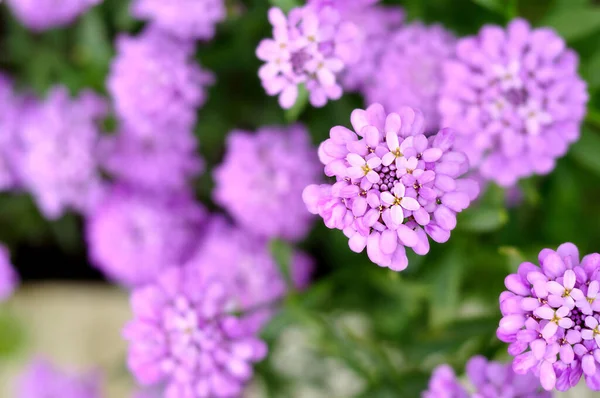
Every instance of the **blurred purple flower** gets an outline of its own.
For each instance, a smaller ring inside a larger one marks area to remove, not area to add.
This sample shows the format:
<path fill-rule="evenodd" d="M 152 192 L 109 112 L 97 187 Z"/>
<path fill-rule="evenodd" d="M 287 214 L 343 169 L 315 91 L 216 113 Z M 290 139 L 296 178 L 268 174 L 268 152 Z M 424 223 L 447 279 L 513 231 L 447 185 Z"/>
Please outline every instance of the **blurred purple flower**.
<path fill-rule="evenodd" d="M 12 81 L 5 75 L 0 72 L 0 102 L 2 106 L 0 110 L 0 191 L 5 191 L 13 189 L 18 185 L 18 179 L 15 171 L 13 162 L 15 150 L 15 143 L 14 145 L 16 122 L 18 119 L 21 99 L 14 93 Z"/>
<path fill-rule="evenodd" d="M 114 101 L 118 116 L 137 132 L 143 135 L 162 130 L 167 134 L 174 130 L 191 130 L 196 120 L 196 112 L 206 99 L 205 87 L 213 83 L 213 74 L 202 69 L 193 58 L 194 52 L 193 42 L 179 40 L 155 28 L 148 28 L 135 38 L 121 34 L 117 41 L 117 55 L 113 62 L 107 82 L 108 89 Z"/>
<path fill-rule="evenodd" d="M 10 254 L 8 249 L 4 245 L 0 244 L 0 302 L 7 300 L 11 296 L 15 290 L 19 282 L 19 278 L 12 265 L 10 259 Z"/>
<path fill-rule="evenodd" d="M 342 230 L 348 238 L 351 251 L 360 252 L 366 248 L 369 258 L 377 265 L 399 271 L 409 265 L 404 247 L 411 247 L 418 254 L 423 255 L 429 252 L 428 234 L 434 241 L 441 243 L 446 242 L 456 225 L 456 213 L 464 210 L 479 193 L 478 184 L 473 180 L 460 178 L 468 169 L 468 160 L 465 154 L 453 149 L 454 133 L 451 129 L 443 129 L 436 135 L 426 138 L 424 132 L 425 120 L 420 112 L 405 106 L 396 113 L 386 114 L 381 104 L 373 104 L 366 110 L 357 109 L 350 115 L 354 131 L 338 125 L 330 130 L 330 138 L 320 145 L 319 154 L 327 176 L 336 178 L 334 185 L 310 185 L 303 191 L 303 198 L 310 212 L 321 216 L 328 227 Z"/>
<path fill-rule="evenodd" d="M 530 372 L 540 379 L 542 386 L 549 391 L 555 388 L 560 391 L 565 391 L 576 385 L 583 374 L 589 388 L 596 391 L 600 390 L 600 332 L 598 324 L 600 317 L 600 254 L 596 253 L 585 256 L 580 263 L 578 248 L 571 243 L 565 243 L 556 250 L 544 249 L 539 254 L 540 267 L 526 261 L 520 265 L 516 274 L 509 275 L 505 280 L 506 290 L 500 296 L 500 308 L 503 315 L 496 333 L 499 339 L 509 344 L 508 352 L 515 357 L 512 367 L 516 373 L 523 374 Z"/>
<path fill-rule="evenodd" d="M 198 39 L 205 40 L 210 39 L 214 36 L 217 23 L 221 22 L 226 18 L 227 12 L 225 5 L 225 0 L 172 0 L 168 1 L 160 0 L 134 0 L 131 7 L 132 15 L 138 18 L 148 20 L 162 29 L 182 39 Z"/>
<path fill-rule="evenodd" d="M 459 383 L 452 369 L 447 365 L 441 365 L 435 369 L 429 383 L 429 390 L 422 394 L 422 398 L 465 398 L 469 397 L 476 398 L 551 398 L 552 394 L 543 390 L 534 375 L 520 375 L 513 372 L 510 365 L 488 360 L 481 356 L 474 356 L 466 363 L 466 372 L 471 385 L 468 391 L 475 391 L 470 395 Z"/>
<path fill-rule="evenodd" d="M 197 268 L 208 274 L 216 277 L 225 283 L 230 299 L 228 308 L 238 311 L 253 311 L 248 317 L 254 329 L 258 330 L 270 319 L 276 307 L 276 301 L 282 299 L 287 292 L 286 282 L 273 257 L 269 250 L 268 241 L 252 235 L 243 230 L 233 227 L 220 217 L 215 216 L 205 231 L 204 238 L 195 255 L 186 265 L 191 268 Z M 290 277 L 296 288 L 301 289 L 308 285 L 313 267 L 313 262 L 309 257 L 300 252 L 294 252 L 290 261 Z"/>
<path fill-rule="evenodd" d="M 452 34 L 439 25 L 427 27 L 418 22 L 407 25 L 380 39 L 384 42 L 385 46 L 379 57 L 368 82 L 363 88 L 367 103 L 381 103 L 389 111 L 396 111 L 403 106 L 409 106 L 423 111 L 426 122 L 425 131 L 429 133 L 447 125 L 440 126 L 440 117 L 437 109 L 438 99 L 442 85 L 442 63 L 453 55 L 454 51 L 455 40 Z"/>
<path fill-rule="evenodd" d="M 404 12 L 402 8 L 397 6 L 385 6 L 376 4 L 379 0 L 310 0 L 308 4 L 318 9 L 332 7 L 339 11 L 343 20 L 354 23 L 359 30 L 357 34 L 358 45 L 360 45 L 360 60 L 348 65 L 342 76 L 343 87 L 350 90 L 363 91 L 371 84 L 373 80 L 380 72 L 380 68 L 386 63 L 380 57 L 389 45 L 391 34 L 404 23 Z"/>
<path fill-rule="evenodd" d="M 203 170 L 203 162 L 197 153 L 197 140 L 192 133 L 184 130 L 156 131 L 150 134 L 141 135 L 126 126 L 115 136 L 107 137 L 103 144 L 102 161 L 104 168 L 119 181 L 133 187 L 145 189 L 152 191 L 180 191 L 186 188 L 191 178 L 198 175 Z"/>
<path fill-rule="evenodd" d="M 281 238 L 291 240 L 298 240 L 304 238 L 312 223 L 313 217 L 307 213 L 302 198 L 302 192 L 305 186 L 320 180 L 319 164 L 316 149 L 312 146 L 308 132 L 302 125 L 296 125 L 289 127 L 264 127 L 258 130 L 256 134 L 237 130 L 229 134 L 227 143 L 228 147 L 223 163 L 215 169 L 214 176 L 216 184 L 213 196 L 217 202 L 230 212 L 238 224 L 248 231 L 269 238 Z"/>
<path fill-rule="evenodd" d="M 44 359 L 38 358 L 32 362 L 20 379 L 17 388 L 17 393 L 16 398 L 102 398 L 101 377 L 97 372 L 90 372 L 83 374 L 79 374 L 65 371 L 56 367 L 55 365 Z"/>
<path fill-rule="evenodd" d="M 103 191 L 103 186 L 98 170 L 97 150 L 100 132 L 97 124 L 105 116 L 107 109 L 105 101 L 92 92 L 86 91 L 73 100 L 64 87 L 57 87 L 52 90 L 44 101 L 29 104 L 20 114 L 16 134 L 15 160 L 20 182 L 34 197 L 42 213 L 50 219 L 56 219 L 63 215 L 66 210 L 73 210 L 86 214 L 99 201 Z"/>
<path fill-rule="evenodd" d="M 304 84 L 309 93 L 309 101 L 313 106 L 322 107 L 330 100 L 336 100 L 341 97 L 343 90 L 339 83 L 340 75 L 348 65 L 358 61 L 360 56 L 359 29 L 356 25 L 342 19 L 340 13 L 335 9 L 329 6 L 319 9 L 309 5 L 295 8 L 287 16 L 278 8 L 269 9 L 269 20 L 273 26 L 273 38 L 261 40 L 256 52 L 259 59 L 266 62 L 259 70 L 259 76 L 268 95 L 278 95 L 280 105 L 287 109 L 293 106 L 298 96 L 298 86 Z"/>
<path fill-rule="evenodd" d="M 484 26 L 478 36 L 461 39 L 456 46 L 457 59 L 447 61 L 444 66 L 445 82 L 440 98 L 439 109 L 442 119 L 442 125 L 456 128 L 460 135 L 457 139 L 456 146 L 467 153 L 473 167 L 478 169 L 483 177 L 504 186 L 513 186 L 518 179 L 535 174 L 547 174 L 554 168 L 555 160 L 566 153 L 569 145 L 578 139 L 581 122 L 586 111 L 587 96 L 585 83 L 577 74 L 578 59 L 576 53 L 566 47 L 564 40 L 549 28 L 532 29 L 524 19 L 516 19 L 509 24 L 506 30 L 496 26 Z"/>
<path fill-rule="evenodd" d="M 54 0 L 7 0 L 8 5 L 15 16 L 21 23 L 30 29 L 36 31 L 43 31 L 51 28 L 68 25 L 75 21 L 78 16 L 84 13 L 92 7 L 102 2 L 104 0 L 62 0 L 58 1 Z"/>
<path fill-rule="evenodd" d="M 220 280 L 198 268 L 170 268 L 160 273 L 155 283 L 135 290 L 130 298 L 135 318 L 127 324 L 123 333 L 129 342 L 128 367 L 141 385 L 150 385 L 166 384 L 165 397 L 173 398 L 186 397 L 239 397 L 246 382 L 250 380 L 253 373 L 252 364 L 260 360 L 266 355 L 267 347 L 254 333 L 243 316 L 239 317 L 231 314 L 228 308 L 229 290 Z"/>
<path fill-rule="evenodd" d="M 87 219 L 86 234 L 90 256 L 93 264 L 113 280 L 128 286 L 137 286 L 152 281 L 160 270 L 170 266 L 182 264 L 191 255 L 199 237 L 200 227 L 204 219 L 204 209 L 185 193 L 170 194 L 166 193 L 160 194 L 131 189 L 123 186 L 116 186 L 108 193 L 103 201 Z"/>
<path fill-rule="evenodd" d="M 469 394 L 465 390 L 460 384 L 452 368 L 448 365 L 439 365 L 433 372 L 428 385 L 428 389 L 421 394 L 422 398 L 468 398 Z"/>

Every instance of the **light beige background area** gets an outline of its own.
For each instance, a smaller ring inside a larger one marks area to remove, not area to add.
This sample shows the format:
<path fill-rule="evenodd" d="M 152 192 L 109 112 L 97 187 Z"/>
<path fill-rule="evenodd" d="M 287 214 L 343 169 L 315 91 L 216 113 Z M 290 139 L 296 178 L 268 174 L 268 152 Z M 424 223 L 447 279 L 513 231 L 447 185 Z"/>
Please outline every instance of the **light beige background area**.
<path fill-rule="evenodd" d="M 129 398 L 133 390 L 132 382 L 124 366 L 126 346 L 120 335 L 121 328 L 130 317 L 127 293 L 117 288 L 100 285 L 68 284 L 32 284 L 20 288 L 8 304 L 10 311 L 18 316 L 27 329 L 27 345 L 14 360 L 7 363 L 0 362 L 0 398 L 14 398 L 13 386 L 16 377 L 32 357 L 39 353 L 68 368 L 85 369 L 96 367 L 103 371 L 105 379 L 105 398 Z M 272 353 L 273 359 L 282 373 L 299 383 L 291 383 L 296 389 L 290 396 L 294 398 L 348 398 L 356 394 L 351 391 L 360 391 L 361 387 L 345 366 L 330 359 L 312 358 L 313 364 L 309 365 L 311 361 L 308 346 L 310 339 L 299 327 L 290 326 L 282 334 Z M 328 386 L 318 389 L 311 387 L 307 381 L 311 379 L 310 369 L 316 367 L 327 373 Z M 566 394 L 555 394 L 555 398 L 583 398 L 600 397 L 600 393 L 593 393 L 582 385 Z M 258 382 L 249 392 L 248 396 L 259 398 L 263 396 Z M 360 330 L 359 314 L 348 318 Z"/>
<path fill-rule="evenodd" d="M 26 327 L 27 344 L 15 360 L 8 363 L 0 363 L 0 398 L 11 398 L 15 396 L 13 390 L 15 378 L 32 357 L 38 354 L 49 358 L 61 365 L 73 369 L 100 368 L 104 374 L 107 398 L 128 398 L 131 390 L 131 381 L 126 372 L 124 365 L 126 346 L 120 335 L 123 324 L 129 319 L 130 314 L 127 294 L 117 288 L 113 288 L 102 285 L 74 284 L 34 284 L 21 287 L 8 304 L 10 311 L 17 316 Z"/>

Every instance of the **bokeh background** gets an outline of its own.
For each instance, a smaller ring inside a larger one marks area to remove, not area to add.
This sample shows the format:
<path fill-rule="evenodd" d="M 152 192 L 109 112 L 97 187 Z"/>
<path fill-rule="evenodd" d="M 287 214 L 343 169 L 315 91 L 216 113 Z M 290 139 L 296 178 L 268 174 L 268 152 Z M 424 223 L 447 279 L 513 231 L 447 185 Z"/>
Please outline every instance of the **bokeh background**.
<path fill-rule="evenodd" d="M 509 192 L 491 185 L 481 199 L 461 216 L 448 244 L 435 244 L 427 257 L 411 256 L 408 269 L 400 274 L 372 265 L 364 254 L 351 253 L 342 232 L 329 230 L 319 221 L 301 247 L 316 259 L 314 279 L 310 289 L 285 301 L 277 315 L 262 333 L 273 349 L 268 359 L 258 365 L 253 390 L 256 396 L 287 397 L 416 397 L 425 387 L 432 367 L 444 361 L 461 370 L 468 358 L 477 353 L 506 360 L 505 346 L 494 337 L 500 316 L 497 303 L 505 276 L 523 260 L 535 260 L 540 249 L 571 241 L 584 253 L 598 252 L 600 243 L 600 4 L 590 0 L 409 0 L 382 2 L 402 5 L 409 19 L 442 24 L 459 36 L 475 34 L 484 23 L 505 24 L 510 15 L 522 15 L 535 26 L 550 26 L 557 30 L 580 55 L 580 72 L 592 97 L 581 137 L 549 176 L 528 178 Z M 108 397 L 128 397 L 132 383 L 124 366 L 125 345 L 120 339 L 120 328 L 129 316 L 126 291 L 107 283 L 101 273 L 89 265 L 80 216 L 70 213 L 53 222 L 45 219 L 27 193 L 0 193 L 0 240 L 11 249 L 12 259 L 22 279 L 22 288 L 0 309 L 0 397 L 11 397 L 11 379 L 34 354 L 42 353 L 65 365 L 83 368 L 98 367 L 104 370 Z M 210 200 L 213 183 L 210 170 L 222 160 L 227 135 L 234 127 L 253 131 L 265 125 L 301 122 L 307 126 L 315 145 L 326 138 L 332 125 L 348 125 L 351 111 L 365 104 L 358 94 L 348 94 L 318 110 L 304 104 L 284 112 L 273 97 L 266 96 L 256 73 L 261 63 L 254 54 L 258 41 L 271 35 L 266 11 L 274 4 L 288 9 L 297 3 L 293 0 L 227 0 L 228 19 L 219 25 L 215 39 L 197 45 L 197 59 L 216 75 L 216 83 L 208 89 L 208 101 L 199 111 L 195 132 L 207 170 L 193 183 L 196 196 L 210 211 L 222 211 Z M 64 84 L 73 94 L 87 88 L 106 95 L 105 81 L 115 52 L 114 41 L 118 32 L 139 32 L 144 24 L 131 18 L 127 0 L 105 0 L 69 26 L 37 34 L 26 29 L 0 3 L 0 69 L 14 78 L 17 86 L 43 96 L 53 85 Z M 109 119 L 105 125 L 107 133 L 112 129 Z"/>

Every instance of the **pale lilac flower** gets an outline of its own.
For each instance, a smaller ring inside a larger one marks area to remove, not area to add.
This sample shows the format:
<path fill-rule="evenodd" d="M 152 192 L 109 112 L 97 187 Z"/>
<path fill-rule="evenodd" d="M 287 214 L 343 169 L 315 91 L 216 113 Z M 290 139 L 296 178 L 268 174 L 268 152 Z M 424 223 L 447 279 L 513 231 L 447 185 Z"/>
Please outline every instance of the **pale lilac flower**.
<path fill-rule="evenodd" d="M 225 284 L 230 298 L 228 304 L 228 308 L 238 311 L 253 311 L 247 316 L 253 328 L 259 330 L 273 315 L 279 300 L 283 299 L 288 291 L 288 287 L 285 278 L 269 250 L 269 245 L 266 239 L 254 236 L 246 231 L 232 226 L 220 217 L 214 217 L 204 232 L 204 237 L 197 249 L 195 254 L 185 265 L 190 268 L 197 268 L 208 274 L 215 276 Z M 290 261 L 290 278 L 295 288 L 302 289 L 308 285 L 313 267 L 313 262 L 309 257 L 300 252 L 293 252 Z"/>
<path fill-rule="evenodd" d="M 98 372 L 94 371 L 83 373 L 78 373 L 61 369 L 44 359 L 38 358 L 31 362 L 26 370 L 21 376 L 17 385 L 17 389 L 16 398 L 102 398 L 101 378 Z"/>
<path fill-rule="evenodd" d="M 178 191 L 184 190 L 189 184 L 191 179 L 199 174 L 203 168 L 203 162 L 197 151 L 197 140 L 191 131 L 178 130 L 158 131 L 143 135 L 139 134 L 132 127 L 124 127 L 115 135 L 107 137 L 103 143 L 102 152 L 102 165 L 108 172 L 119 181 L 134 187 L 155 191 L 173 190 Z"/>
<path fill-rule="evenodd" d="M 131 12 L 134 17 L 151 21 L 154 24 L 164 30 L 182 39 L 196 39 L 207 40 L 212 38 L 215 33 L 216 25 L 225 19 L 227 11 L 225 4 L 225 0 L 171 0 L 167 1 L 159 0 L 133 0 L 131 7 Z"/>
<path fill-rule="evenodd" d="M 484 26 L 477 36 L 460 39 L 456 47 L 456 59 L 446 61 L 443 67 L 445 78 L 439 102 L 439 109 L 443 125 L 456 128 L 459 134 L 456 145 L 468 155 L 472 165 L 485 178 L 506 187 L 514 186 L 518 179 L 535 174 L 547 174 L 554 168 L 555 160 L 566 153 L 569 145 L 578 139 L 580 132 L 580 125 L 585 114 L 588 97 L 585 83 L 577 74 L 578 58 L 574 51 L 567 48 L 564 40 L 549 28 L 532 29 L 524 19 L 514 19 L 505 30 L 497 26 Z"/>
<path fill-rule="evenodd" d="M 334 185 L 311 185 L 304 190 L 303 197 L 309 211 L 322 217 L 328 227 L 342 230 L 348 238 L 351 251 L 360 252 L 366 248 L 369 258 L 378 265 L 396 270 L 403 270 L 408 264 L 405 248 L 409 247 L 422 256 L 429 251 L 428 235 L 436 242 L 443 243 L 449 239 L 451 230 L 456 227 L 456 213 L 465 209 L 478 194 L 478 184 L 473 180 L 460 178 L 469 169 L 466 155 L 453 149 L 454 132 L 445 128 L 436 135 L 427 138 L 424 134 L 425 120 L 420 112 L 405 106 L 396 113 L 386 114 L 381 104 L 374 104 L 366 110 L 357 109 L 352 113 L 351 120 L 354 131 L 338 125 L 331 129 L 329 139 L 322 143 L 319 149 L 319 156 L 325 167 L 324 171 L 327 176 L 336 178 Z"/>
<path fill-rule="evenodd" d="M 193 42 L 179 40 L 151 26 L 135 37 L 121 35 L 117 40 L 117 55 L 113 61 L 107 83 L 107 88 L 113 99 L 117 114 L 120 118 L 142 135 L 161 131 L 167 135 L 173 130 L 191 131 L 195 123 L 197 108 L 203 104 L 206 98 L 205 88 L 214 81 L 213 74 L 202 69 L 193 57 L 194 53 Z"/>
<path fill-rule="evenodd" d="M 513 368 L 516 373 L 521 374 L 531 373 L 540 379 L 542 386 L 549 391 L 555 388 L 561 391 L 566 391 L 577 384 L 581 376 L 585 375 L 587 386 L 594 390 L 600 390 L 600 372 L 595 372 L 596 366 L 594 358 L 600 358 L 600 332 L 596 300 L 598 292 L 598 277 L 600 277 L 600 254 L 595 253 L 584 257 L 580 263 L 578 249 L 572 243 L 565 243 L 555 251 L 548 249 L 542 250 L 539 255 L 540 267 L 528 262 L 522 263 L 516 274 L 509 275 L 504 281 L 508 290 L 500 295 L 500 308 L 503 315 L 497 333 L 499 339 L 510 344 L 509 353 L 514 356 Z"/>
<path fill-rule="evenodd" d="M 330 100 L 336 100 L 341 97 L 343 90 L 339 83 L 340 76 L 346 67 L 358 60 L 360 49 L 358 26 L 343 19 L 338 10 L 329 6 L 319 7 L 307 6 L 295 8 L 287 16 L 278 8 L 269 9 L 269 20 L 273 26 L 273 39 L 265 39 L 260 42 L 256 52 L 259 59 L 265 62 L 258 74 L 268 95 L 279 95 L 279 103 L 284 108 L 291 108 L 297 100 L 299 90 L 297 86 L 304 84 L 309 93 L 309 100 L 313 106 L 322 107 Z"/>
<path fill-rule="evenodd" d="M 466 374 L 470 385 L 466 389 L 462 387 L 451 368 L 447 365 L 441 365 L 436 368 L 429 383 L 429 389 L 422 394 L 422 398 L 542 398 L 549 398 L 553 395 L 542 389 L 538 380 L 532 375 L 520 375 L 513 372 L 510 365 L 494 361 L 488 361 L 484 356 L 474 356 L 466 363 Z"/>
<path fill-rule="evenodd" d="M 15 138 L 18 142 L 15 156 L 19 180 L 23 187 L 33 195 L 42 213 L 50 219 L 60 218 L 68 209 L 87 214 L 101 198 L 104 189 L 98 168 L 97 150 L 100 137 L 99 123 L 106 115 L 107 107 L 104 100 L 91 92 L 83 92 L 76 98 L 70 98 L 66 88 L 57 87 L 50 92 L 45 100 L 32 104 L 21 114 Z"/>
<path fill-rule="evenodd" d="M 365 84 L 362 90 L 368 103 L 380 103 L 390 112 L 399 110 L 402 106 L 410 106 L 422 111 L 426 120 L 426 131 L 431 132 L 447 125 L 440 125 L 440 117 L 437 108 L 440 91 L 443 83 L 442 64 L 454 55 L 455 37 L 440 25 L 426 26 L 421 23 L 417 22 L 399 28 L 384 38 L 385 46 L 379 57 L 379 62 L 370 79 L 369 84 Z"/>
<path fill-rule="evenodd" d="M 4 245 L 0 244 L 0 302 L 7 300 L 12 295 L 16 288 L 19 282 L 19 278 L 12 265 L 10 259 L 10 254 L 8 250 Z"/>
<path fill-rule="evenodd" d="M 75 21 L 78 16 L 84 13 L 92 7 L 102 2 L 102 0 L 62 0 L 58 1 L 52 0 L 7 0 L 7 4 L 17 19 L 24 25 L 30 29 L 36 31 L 42 31 L 56 27 L 68 25 Z"/>
<path fill-rule="evenodd" d="M 140 384 L 148 386 L 165 386 L 164 396 L 170 398 L 239 397 L 253 373 L 252 364 L 260 360 L 266 355 L 267 347 L 255 334 L 244 317 L 233 315 L 227 306 L 230 292 L 221 280 L 205 273 L 200 268 L 170 268 L 161 272 L 154 283 L 134 290 L 131 296 L 131 306 L 135 317 L 125 327 L 123 334 L 129 345 L 127 364 L 130 370 Z"/>
<path fill-rule="evenodd" d="M 595 316 L 587 316 L 585 319 L 585 324 L 588 329 L 581 330 L 581 335 L 583 340 L 595 340 L 600 348 L 600 328 L 598 327 L 599 323 Z"/>
<path fill-rule="evenodd" d="M 112 188 L 96 209 L 86 220 L 86 236 L 92 264 L 102 271 L 111 279 L 128 286 L 137 286 L 150 282 L 163 269 L 172 265 L 182 264 L 191 256 L 199 238 L 205 210 L 184 192 L 173 194 L 141 191 L 122 186 L 117 186 Z"/>
<path fill-rule="evenodd" d="M 583 297 L 577 299 L 576 304 L 581 310 L 583 314 L 590 315 L 595 312 L 600 314 L 600 299 L 599 295 L 600 289 L 600 284 L 597 280 L 593 280 L 588 284 L 587 294 Z"/>
<path fill-rule="evenodd" d="M 296 125 L 288 127 L 264 127 L 258 130 L 256 134 L 238 130 L 231 132 L 227 140 L 227 150 L 223 163 L 214 170 L 215 188 L 213 194 L 215 201 L 229 211 L 237 223 L 248 231 L 269 238 L 281 238 L 291 240 L 301 240 L 308 231 L 314 218 L 306 210 L 302 200 L 302 190 L 309 184 L 320 180 L 319 164 L 316 149 L 312 146 L 308 132 L 302 125 Z"/>

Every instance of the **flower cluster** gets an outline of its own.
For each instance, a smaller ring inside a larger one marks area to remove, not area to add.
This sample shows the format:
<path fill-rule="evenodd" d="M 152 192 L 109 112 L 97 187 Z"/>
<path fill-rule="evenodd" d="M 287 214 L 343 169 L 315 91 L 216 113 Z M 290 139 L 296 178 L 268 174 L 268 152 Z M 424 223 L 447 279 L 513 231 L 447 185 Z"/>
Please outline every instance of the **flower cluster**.
<path fill-rule="evenodd" d="M 374 104 L 366 110 L 356 109 L 350 116 L 354 131 L 338 125 L 330 130 L 330 138 L 320 145 L 319 154 L 325 168 L 325 175 L 337 179 L 333 185 L 311 185 L 304 190 L 303 197 L 310 212 L 321 215 L 328 227 L 343 230 L 353 251 L 360 252 L 366 247 L 369 258 L 378 265 L 396 270 L 403 270 L 409 264 L 404 247 L 409 247 L 422 256 L 429 251 L 428 234 L 434 241 L 442 243 L 449 239 L 451 230 L 456 227 L 456 213 L 465 209 L 478 194 L 478 184 L 474 181 L 460 177 L 469 169 L 466 155 L 453 149 L 454 133 L 448 129 L 441 130 L 437 135 L 427 138 L 423 135 L 425 122 L 420 112 L 406 106 L 387 116 L 381 104 Z"/>
<path fill-rule="evenodd" d="M 135 0 L 132 4 L 131 12 L 135 17 L 152 21 L 153 24 L 178 37 L 185 40 L 194 39 L 201 39 L 205 40 L 210 39 L 214 36 L 217 23 L 225 19 L 226 13 L 225 0 L 173 0 L 166 2 L 162 0 Z"/>
<path fill-rule="evenodd" d="M 422 111 L 426 120 L 425 131 L 431 133 L 440 128 L 440 118 L 437 108 L 439 95 L 443 81 L 442 70 L 442 65 L 445 60 L 450 59 L 454 52 L 455 40 L 452 34 L 439 25 L 428 27 L 418 22 L 399 28 L 392 34 L 386 37 L 384 49 L 377 58 L 378 62 L 376 66 L 377 73 L 370 73 L 371 79 L 362 89 L 368 103 L 380 103 L 389 111 L 396 111 L 403 106 L 411 106 Z"/>
<path fill-rule="evenodd" d="M 83 374 L 78 374 L 70 372 L 66 372 L 44 359 L 38 358 L 31 363 L 28 368 L 22 376 L 18 384 L 16 398 L 23 398 L 98 398 L 102 397 L 101 384 L 101 379 L 97 372 L 90 372 Z"/>
<path fill-rule="evenodd" d="M 144 135 L 154 131 L 162 131 L 166 134 L 173 130 L 191 131 L 196 119 L 196 108 L 203 104 L 205 97 L 205 87 L 213 82 L 212 74 L 202 69 L 193 58 L 194 47 L 192 42 L 179 40 L 155 28 L 149 27 L 137 37 L 120 36 L 117 42 L 117 55 L 113 62 L 107 84 L 108 89 L 113 99 L 118 116 L 131 128 Z"/>
<path fill-rule="evenodd" d="M 585 113 L 587 97 L 585 84 L 577 73 L 578 60 L 575 52 L 566 48 L 564 40 L 549 28 L 531 29 L 526 20 L 516 19 L 509 24 L 506 30 L 496 26 L 485 26 L 478 36 L 460 39 L 456 48 L 456 60 L 448 60 L 444 66 L 445 81 L 440 96 L 439 109 L 442 119 L 442 125 L 456 128 L 461 135 L 456 142 L 456 146 L 468 155 L 473 167 L 478 168 L 483 177 L 507 187 L 515 184 L 518 179 L 535 174 L 545 174 L 553 169 L 557 158 L 565 154 L 570 143 L 578 139 L 581 122 Z"/>
<path fill-rule="evenodd" d="M 587 384 L 592 390 L 600 390 L 600 262 L 600 254 L 595 253 L 584 257 L 580 263 L 578 249 L 572 243 L 566 243 L 558 247 L 557 251 L 546 249 L 542 250 L 539 255 L 540 266 L 527 262 L 521 264 L 518 269 L 518 273 L 509 275 L 504 281 L 508 291 L 503 292 L 500 297 L 500 307 L 503 315 L 497 333 L 499 339 L 510 344 L 509 353 L 514 356 L 513 368 L 516 373 L 523 374 L 531 372 L 537 376 L 546 390 L 557 389 L 563 392 L 576 385 L 583 374 Z"/>
<path fill-rule="evenodd" d="M 401 27 L 404 21 L 404 12 L 401 7 L 376 5 L 376 1 L 368 0 L 337 2 L 331 1 L 332 5 L 339 9 L 344 18 L 354 23 L 360 30 L 359 38 L 361 45 L 360 57 L 359 61 L 348 65 L 342 77 L 342 84 L 345 89 L 364 92 L 382 73 L 382 67 L 386 65 L 387 60 L 383 56 L 390 44 L 390 39 L 395 31 Z M 419 61 L 418 57 L 413 61 Z M 388 89 L 388 93 L 394 92 Z M 399 69 L 398 73 L 403 73 Z"/>
<path fill-rule="evenodd" d="M 0 244 L 0 302 L 4 301 L 10 297 L 13 293 L 18 283 L 18 276 L 12 266 L 10 260 L 10 254 L 8 250 L 4 245 Z"/>
<path fill-rule="evenodd" d="M 161 195 L 117 185 L 110 190 L 104 199 L 86 221 L 86 235 L 90 256 L 93 264 L 115 281 L 128 286 L 137 286 L 152 281 L 159 271 L 169 266 L 181 264 L 193 254 L 193 248 L 199 236 L 199 230 L 204 218 L 204 209 L 190 197 L 183 193 Z"/>
<path fill-rule="evenodd" d="M 102 2 L 104 0 L 63 0 L 59 1 L 51 0 L 7 0 L 7 3 L 16 17 L 26 26 L 31 29 L 37 31 L 43 31 L 55 27 L 67 25 L 73 22 L 77 17 L 85 12 L 90 8 Z"/>
<path fill-rule="evenodd" d="M 269 238 L 281 238 L 291 240 L 302 239 L 308 231 L 313 217 L 307 212 L 302 199 L 302 190 L 309 184 L 319 180 L 320 171 L 316 150 L 311 146 L 309 132 L 299 124 L 288 128 L 280 127 L 263 127 L 255 134 L 242 131 L 233 131 L 228 136 L 228 147 L 223 164 L 215 168 L 214 175 L 216 184 L 213 194 L 215 201 L 229 211 L 238 224 L 250 232 Z"/>
<path fill-rule="evenodd" d="M 551 394 L 542 390 L 538 380 L 533 375 L 520 375 L 513 372 L 510 365 L 488 360 L 481 356 L 475 356 L 469 360 L 466 366 L 466 372 L 472 388 L 468 390 L 474 390 L 473 394 L 468 393 L 459 382 L 452 368 L 447 365 L 441 365 L 435 369 L 429 382 L 428 390 L 422 393 L 422 398 L 525 398 L 551 398 Z"/>
<path fill-rule="evenodd" d="M 142 385 L 166 385 L 164 397 L 187 397 L 191 398 L 212 397 L 238 397 L 253 373 L 252 364 L 262 359 L 266 355 L 267 347 L 255 334 L 244 317 L 233 315 L 228 309 L 228 289 L 220 280 L 198 268 L 170 268 L 160 273 L 154 283 L 135 290 L 130 298 L 135 318 L 127 324 L 123 333 L 130 344 L 128 352 L 128 367 Z"/>
<path fill-rule="evenodd" d="M 233 227 L 220 217 L 214 217 L 205 230 L 204 237 L 195 254 L 185 265 L 190 268 L 196 268 L 221 280 L 225 284 L 230 300 L 228 308 L 238 311 L 252 311 L 248 318 L 253 328 L 257 331 L 271 318 L 276 302 L 284 297 L 287 292 L 286 282 L 269 249 L 267 240 L 249 234 L 244 230 Z M 312 261 L 309 257 L 299 252 L 294 252 L 290 261 L 290 278 L 296 288 L 301 289 L 307 286 L 313 266 Z"/>
<path fill-rule="evenodd" d="M 98 172 L 98 162 L 96 150 L 100 132 L 97 124 L 107 112 L 105 101 L 91 92 L 82 92 L 78 98 L 72 99 L 65 88 L 59 87 L 53 89 L 43 102 L 30 104 L 20 115 L 15 137 L 17 170 L 20 183 L 34 196 L 43 214 L 52 219 L 60 217 L 68 208 L 85 214 L 93 208 L 102 195 L 103 185 Z"/>
<path fill-rule="evenodd" d="M 102 166 L 119 181 L 132 187 L 150 191 L 181 191 L 185 190 L 191 178 L 199 174 L 203 168 L 203 162 L 197 152 L 197 140 L 191 132 L 182 130 L 162 131 L 156 131 L 143 135 L 139 134 L 132 128 L 124 127 L 114 136 L 108 137 L 102 144 Z"/>
<path fill-rule="evenodd" d="M 273 38 L 261 40 L 256 52 L 259 59 L 266 62 L 259 70 L 259 76 L 268 95 L 279 95 L 279 103 L 284 108 L 292 108 L 298 96 L 299 85 L 303 84 L 308 91 L 310 103 L 318 107 L 324 106 L 328 100 L 336 100 L 341 97 L 343 90 L 339 83 L 341 74 L 347 66 L 358 61 L 360 53 L 359 32 L 356 25 L 342 19 L 340 13 L 333 7 L 315 7 L 309 5 L 291 10 L 287 18 L 279 8 L 272 8 L 269 12 L 269 20 L 273 26 Z"/>

